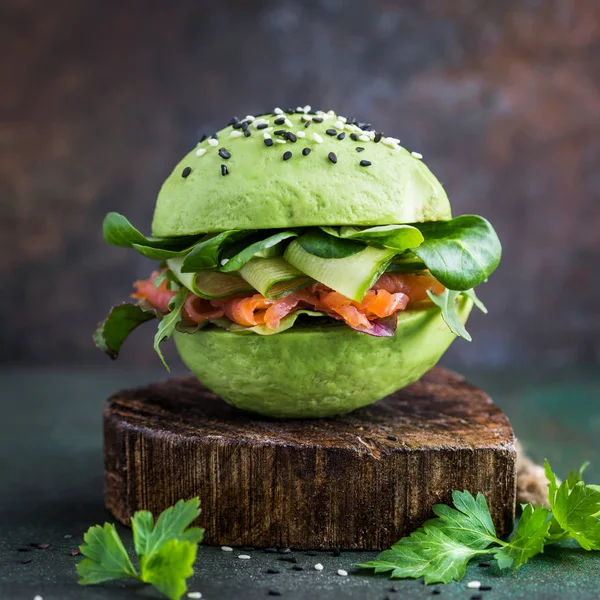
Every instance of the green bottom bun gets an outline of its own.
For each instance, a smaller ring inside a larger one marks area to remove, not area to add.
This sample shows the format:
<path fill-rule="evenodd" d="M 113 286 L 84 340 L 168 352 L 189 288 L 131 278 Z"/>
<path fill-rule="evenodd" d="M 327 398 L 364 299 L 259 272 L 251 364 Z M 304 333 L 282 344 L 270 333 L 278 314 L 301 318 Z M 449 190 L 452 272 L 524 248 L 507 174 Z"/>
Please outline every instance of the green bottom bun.
<path fill-rule="evenodd" d="M 175 332 L 174 339 L 182 360 L 201 382 L 230 404 L 241 409 L 276 418 L 305 418 L 326 417 L 346 413 L 376 401 L 415 381 L 436 364 L 455 338 L 442 319 L 440 310 L 435 306 L 419 310 L 408 310 L 400 314 L 395 337 L 381 338 L 357 332 L 344 325 L 321 327 L 296 327 L 276 335 L 267 336 L 233 333 L 220 329 L 202 330 L 193 334 Z M 473 304 L 468 298 L 461 296 L 456 307 L 461 320 L 466 321 Z"/>

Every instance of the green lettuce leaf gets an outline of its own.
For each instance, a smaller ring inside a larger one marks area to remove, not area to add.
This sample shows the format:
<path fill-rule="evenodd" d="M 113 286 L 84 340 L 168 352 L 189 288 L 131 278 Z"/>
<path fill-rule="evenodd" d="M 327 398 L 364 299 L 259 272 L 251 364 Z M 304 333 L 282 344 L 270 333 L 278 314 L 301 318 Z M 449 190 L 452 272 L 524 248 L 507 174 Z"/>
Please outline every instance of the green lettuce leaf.
<path fill-rule="evenodd" d="M 416 227 L 406 224 L 398 224 L 396 225 L 388 225 L 363 228 L 344 226 L 339 228 L 333 227 L 321 227 L 322 230 L 333 236 L 349 239 L 359 240 L 377 247 L 387 248 L 396 250 L 400 253 L 410 248 L 418 247 L 424 240 L 422 233 Z"/>
<path fill-rule="evenodd" d="M 224 250 L 235 242 L 245 238 L 254 233 L 253 231 L 228 230 L 217 234 L 209 234 L 203 237 L 186 256 L 181 267 L 182 272 L 187 273 L 196 273 L 201 270 L 215 268 L 220 266 L 221 255 Z"/>
<path fill-rule="evenodd" d="M 450 290 L 466 291 L 486 281 L 489 276 L 498 266 L 501 256 L 501 244 L 495 231 L 489 222 L 482 217 L 473 215 L 464 215 L 448 221 L 439 221 L 413 224 L 424 235 L 424 241 L 411 251 L 424 262 L 434 277 Z"/>
<path fill-rule="evenodd" d="M 305 251 L 320 258 L 331 259 L 337 259 L 349 257 L 362 251 L 365 249 L 365 244 L 357 241 L 331 235 L 320 228 L 312 228 L 305 233 L 298 237 L 298 242 Z"/>
<path fill-rule="evenodd" d="M 487 309 L 484 305 L 477 297 L 474 290 L 467 290 L 462 292 L 453 290 L 445 289 L 439 296 L 428 290 L 427 293 L 432 302 L 440 308 L 442 313 L 442 318 L 452 333 L 470 342 L 472 339 L 461 320 L 456 309 L 456 301 L 460 295 L 468 296 L 482 312 L 487 313 Z"/>
<path fill-rule="evenodd" d="M 282 254 L 281 247 L 281 242 L 298 235 L 293 231 L 281 231 L 265 238 L 259 239 L 249 245 L 238 244 L 228 250 L 228 252 L 224 252 L 221 262 L 222 265 L 220 269 L 223 272 L 229 272 L 239 270 L 249 261 L 256 256 L 260 258 L 271 258 Z"/>
<path fill-rule="evenodd" d="M 117 358 L 123 343 L 130 333 L 143 323 L 156 318 L 156 313 L 154 310 L 145 308 L 137 304 L 129 303 L 123 303 L 112 308 L 106 318 L 98 325 L 93 337 L 95 344 L 109 356 L 113 360 Z"/>

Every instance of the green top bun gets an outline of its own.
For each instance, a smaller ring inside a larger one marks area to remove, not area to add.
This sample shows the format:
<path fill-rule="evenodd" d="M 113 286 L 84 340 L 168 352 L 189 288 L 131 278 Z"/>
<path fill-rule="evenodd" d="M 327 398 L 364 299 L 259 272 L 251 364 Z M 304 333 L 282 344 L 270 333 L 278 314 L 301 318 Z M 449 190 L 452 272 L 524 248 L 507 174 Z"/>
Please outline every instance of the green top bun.
<path fill-rule="evenodd" d="M 332 225 L 385 225 L 451 219 L 451 210 L 447 195 L 439 182 L 422 161 L 420 156 L 401 147 L 396 139 L 382 136 L 368 126 L 349 121 L 331 112 L 309 113 L 310 107 L 292 114 L 276 112 L 243 120 L 249 136 L 240 125 L 231 124 L 203 141 L 182 160 L 164 183 L 159 194 L 152 224 L 153 236 L 167 237 L 235 229 L 243 230 Z"/>

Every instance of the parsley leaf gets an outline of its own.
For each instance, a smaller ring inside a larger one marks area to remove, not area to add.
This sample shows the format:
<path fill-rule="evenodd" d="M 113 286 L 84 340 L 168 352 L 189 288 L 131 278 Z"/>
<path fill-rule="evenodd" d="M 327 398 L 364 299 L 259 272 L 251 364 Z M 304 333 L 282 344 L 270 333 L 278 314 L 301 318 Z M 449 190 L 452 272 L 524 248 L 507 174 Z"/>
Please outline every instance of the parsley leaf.
<path fill-rule="evenodd" d="M 202 541 L 204 529 L 188 527 L 200 514 L 198 497 L 187 501 L 181 500 L 174 506 L 167 509 L 160 515 L 155 524 L 152 514 L 147 511 L 137 511 L 132 518 L 135 548 L 139 562 L 140 575 L 135 569 L 114 526 L 107 523 L 102 527 L 98 525 L 90 528 L 84 536 L 84 544 L 79 548 L 85 557 L 77 566 L 80 584 L 89 585 L 126 577 L 131 577 L 151 584 L 172 600 L 179 600 L 187 590 L 186 581 L 193 573 L 193 566 L 196 556 L 198 543 Z"/>

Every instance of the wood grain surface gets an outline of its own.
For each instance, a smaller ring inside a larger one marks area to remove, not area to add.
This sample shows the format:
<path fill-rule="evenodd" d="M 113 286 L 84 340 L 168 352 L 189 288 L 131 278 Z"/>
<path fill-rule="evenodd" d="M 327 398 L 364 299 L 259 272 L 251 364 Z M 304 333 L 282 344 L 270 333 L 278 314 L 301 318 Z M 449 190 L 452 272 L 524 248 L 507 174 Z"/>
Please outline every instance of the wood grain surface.
<path fill-rule="evenodd" d="M 485 493 L 500 536 L 512 528 L 515 506 L 515 451 L 513 431 L 508 421 L 491 399 L 453 372 L 436 367 L 416 383 L 364 409 L 333 419 L 282 421 L 259 417 L 231 408 L 190 376 L 117 393 L 107 401 L 104 416 L 106 506 L 124 524 L 137 509 L 148 509 L 156 514 L 180 499 L 199 495 L 203 512 L 198 522 L 206 528 L 206 543 L 215 544 L 310 548 L 373 549 L 385 548 L 432 516 L 431 507 L 435 502 L 448 502 L 453 488 Z"/>

